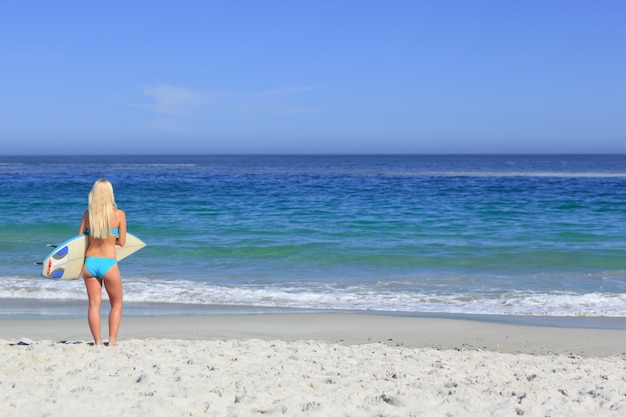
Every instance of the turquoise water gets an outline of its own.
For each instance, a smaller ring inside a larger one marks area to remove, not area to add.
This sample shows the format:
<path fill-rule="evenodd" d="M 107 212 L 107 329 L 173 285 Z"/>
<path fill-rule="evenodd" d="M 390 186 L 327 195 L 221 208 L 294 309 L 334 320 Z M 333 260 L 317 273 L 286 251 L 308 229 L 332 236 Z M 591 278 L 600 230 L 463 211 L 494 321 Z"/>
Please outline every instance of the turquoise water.
<path fill-rule="evenodd" d="M 127 302 L 137 306 L 174 305 L 181 309 L 202 307 L 336 309 L 410 313 L 614 317 L 626 317 L 626 155 L 599 156 L 450 156 L 212 156 L 0 157 L 0 301 L 13 305 L 32 302 L 72 302 L 85 299 L 83 282 L 58 282 L 39 277 L 40 269 L 32 264 L 49 253 L 46 243 L 59 243 L 76 233 L 92 182 L 104 176 L 114 183 L 118 205 L 126 211 L 130 230 L 149 245 L 121 263 Z M 53 307 L 36 314 L 56 314 Z"/>

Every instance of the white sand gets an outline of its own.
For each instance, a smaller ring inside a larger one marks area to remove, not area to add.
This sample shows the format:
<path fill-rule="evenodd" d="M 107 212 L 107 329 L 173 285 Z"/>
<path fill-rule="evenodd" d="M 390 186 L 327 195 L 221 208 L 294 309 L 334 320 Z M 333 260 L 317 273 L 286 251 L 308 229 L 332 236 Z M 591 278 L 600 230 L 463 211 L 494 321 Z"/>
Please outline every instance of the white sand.
<path fill-rule="evenodd" d="M 351 315 L 273 315 L 234 317 L 124 318 L 118 347 L 97 347 L 90 345 L 86 320 L 0 320 L 0 355 L 0 416 L 273 416 L 542 416 L 626 416 L 626 331 L 515 326 L 467 321 Z"/>

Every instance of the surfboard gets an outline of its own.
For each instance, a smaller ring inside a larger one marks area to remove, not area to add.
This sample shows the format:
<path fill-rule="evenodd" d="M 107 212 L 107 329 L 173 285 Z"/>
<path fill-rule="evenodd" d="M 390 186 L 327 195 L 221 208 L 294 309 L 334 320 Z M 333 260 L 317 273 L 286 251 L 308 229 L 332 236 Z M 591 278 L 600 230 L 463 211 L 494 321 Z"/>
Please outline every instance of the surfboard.
<path fill-rule="evenodd" d="M 87 235 L 83 234 L 74 237 L 60 244 L 44 258 L 42 275 L 47 278 L 58 280 L 66 280 L 78 278 L 82 272 L 88 240 Z M 125 247 L 116 246 L 116 258 L 119 261 L 129 256 L 147 245 L 134 235 L 127 233 L 126 238 Z"/>

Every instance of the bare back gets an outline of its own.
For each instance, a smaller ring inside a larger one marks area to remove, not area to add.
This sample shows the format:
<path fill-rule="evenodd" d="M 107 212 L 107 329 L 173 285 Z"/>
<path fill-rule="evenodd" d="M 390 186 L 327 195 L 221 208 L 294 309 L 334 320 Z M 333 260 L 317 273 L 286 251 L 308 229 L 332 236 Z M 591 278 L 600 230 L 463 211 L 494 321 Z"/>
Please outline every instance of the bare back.
<path fill-rule="evenodd" d="M 116 246 L 124 246 L 126 238 L 126 217 L 124 211 L 119 209 L 113 209 L 111 214 L 110 223 L 111 229 L 118 229 L 118 234 L 111 233 L 104 239 L 95 238 L 90 235 L 88 236 L 89 244 L 85 255 L 93 257 L 112 258 L 116 258 Z M 87 233 L 89 226 L 89 211 L 87 210 L 84 214 L 79 229 L 79 234 Z"/>

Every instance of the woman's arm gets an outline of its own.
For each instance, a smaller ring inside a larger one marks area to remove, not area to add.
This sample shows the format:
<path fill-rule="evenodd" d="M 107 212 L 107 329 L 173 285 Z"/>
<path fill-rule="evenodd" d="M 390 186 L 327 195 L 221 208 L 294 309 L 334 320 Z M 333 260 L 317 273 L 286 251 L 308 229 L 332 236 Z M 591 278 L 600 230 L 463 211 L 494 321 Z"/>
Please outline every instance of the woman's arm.
<path fill-rule="evenodd" d="M 88 211 L 85 211 L 82 218 L 79 228 L 78 233 L 79 235 L 82 234 L 86 233 L 89 226 Z"/>
<path fill-rule="evenodd" d="M 119 227 L 119 236 L 117 240 L 116 241 L 116 245 L 124 247 L 126 241 L 127 227 L 125 212 L 122 210 L 118 209 L 117 212 L 117 218 L 118 218 L 120 222 Z"/>

